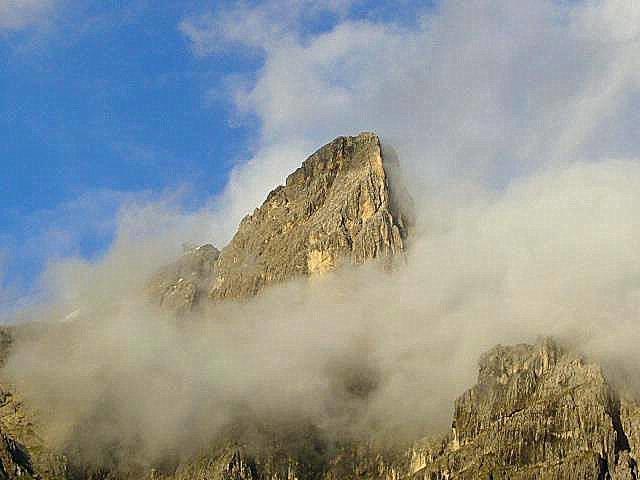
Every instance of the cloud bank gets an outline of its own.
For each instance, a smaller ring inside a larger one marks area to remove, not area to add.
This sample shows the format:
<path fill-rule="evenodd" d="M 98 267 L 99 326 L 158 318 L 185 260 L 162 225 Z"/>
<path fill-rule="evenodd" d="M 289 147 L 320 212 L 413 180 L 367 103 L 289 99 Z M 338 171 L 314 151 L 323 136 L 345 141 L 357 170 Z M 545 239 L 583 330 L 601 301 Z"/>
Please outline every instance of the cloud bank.
<path fill-rule="evenodd" d="M 269 2 L 187 19 L 180 25 L 200 55 L 215 54 L 222 48 L 249 49 L 264 59 L 255 79 L 230 92 L 238 112 L 257 117 L 261 125 L 254 156 L 235 169 L 225 190 L 206 211 L 185 215 L 165 205 L 138 206 L 125 212 L 112 250 L 100 262 L 57 262 L 46 275 L 55 300 L 35 317 L 59 319 L 73 309 L 73 322 L 46 324 L 47 334 L 21 338 L 6 370 L 46 419 L 47 435 L 60 445 L 82 449 L 91 459 L 108 462 L 102 455 L 114 446 L 133 448 L 140 463 L 153 464 L 166 456 L 191 454 L 241 418 L 262 426 L 303 418 L 329 438 L 359 436 L 408 439 L 447 428 L 452 400 L 474 381 L 477 356 L 495 344 L 535 340 L 538 335 L 552 335 L 584 352 L 620 365 L 637 365 L 638 315 L 640 308 L 640 221 L 640 144 L 636 135 L 640 63 L 636 3 L 617 2 L 443 1 L 435 9 L 418 12 L 415 24 L 353 19 L 349 3 L 340 3 L 335 26 L 315 33 L 303 30 L 305 2 Z M 374 129 L 397 151 L 418 216 L 409 245 L 407 266 L 390 275 L 371 266 L 335 273 L 318 282 L 299 281 L 277 287 L 247 304 L 220 305 L 187 322 L 177 323 L 145 304 L 141 292 L 147 276 L 186 240 L 212 241 L 224 246 L 241 218 L 312 151 L 335 136 Z M 273 11 L 293 12 L 281 19 Z"/>

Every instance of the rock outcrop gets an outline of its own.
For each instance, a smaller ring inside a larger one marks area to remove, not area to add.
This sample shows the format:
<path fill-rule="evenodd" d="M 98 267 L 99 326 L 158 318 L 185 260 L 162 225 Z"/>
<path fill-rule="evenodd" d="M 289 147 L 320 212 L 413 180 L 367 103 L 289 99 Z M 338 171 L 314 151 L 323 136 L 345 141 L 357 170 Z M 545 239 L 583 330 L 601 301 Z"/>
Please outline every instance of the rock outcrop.
<path fill-rule="evenodd" d="M 562 480 L 638 479 L 637 455 L 640 409 L 637 403 L 621 402 L 616 392 L 607 381 L 600 367 L 573 353 L 565 351 L 550 339 L 545 339 L 534 345 L 496 346 L 480 359 L 478 383 L 456 399 L 451 432 L 442 438 L 426 438 L 405 449 L 385 450 L 365 443 L 337 445 L 325 457 L 322 471 L 315 478 L 327 480 L 361 479 L 398 480 L 506 479 L 519 480 L 549 479 Z M 215 475 L 207 478 L 254 480 L 285 478 L 261 467 L 261 461 L 238 449 L 248 474 L 239 476 Z M 225 470 L 217 462 L 227 462 L 227 456 L 213 456 L 217 471 Z M 238 463 L 240 456 L 228 461 L 227 471 L 233 471 L 232 461 Z M 289 476 L 300 479 L 313 477 Z"/>
<path fill-rule="evenodd" d="M 242 299 L 258 294 L 264 287 L 300 276 L 320 274 L 333 270 L 343 263 L 360 264 L 372 259 L 389 259 L 403 251 L 407 231 L 406 220 L 395 204 L 383 157 L 380 139 L 373 133 L 363 133 L 354 137 L 339 137 L 313 154 L 293 173 L 287 177 L 285 184 L 273 190 L 259 209 L 244 218 L 231 242 L 219 253 L 213 246 L 204 246 L 187 253 L 175 263 L 162 269 L 150 282 L 149 292 L 155 301 L 169 310 L 184 312 L 193 308 L 205 296 L 217 301 L 225 299 Z"/>
<path fill-rule="evenodd" d="M 477 384 L 456 401 L 452 431 L 444 453 L 413 474 L 419 478 L 566 479 L 638 478 L 635 454 L 630 448 L 628 433 L 638 427 L 636 419 L 629 415 L 626 430 L 621 418 L 621 403 L 616 391 L 608 383 L 600 367 L 575 354 L 564 351 L 548 338 L 535 345 L 498 346 L 482 356 Z"/>
<path fill-rule="evenodd" d="M 191 248 L 181 257 L 173 263 L 162 268 L 152 277 L 147 286 L 147 293 L 156 303 L 165 309 L 181 314 L 191 311 L 211 283 L 216 266 L 216 261 L 221 253 L 209 243 L 196 248 Z"/>
<path fill-rule="evenodd" d="M 53 452 L 46 446 L 37 431 L 37 420 L 34 414 L 27 409 L 19 394 L 12 385 L 3 382 L 0 386 L 0 479 L 46 479 L 55 480 L 68 478 L 67 462 L 64 456 Z M 11 328 L 0 328 L 0 367 L 4 365 L 13 341 L 14 333 Z"/>
<path fill-rule="evenodd" d="M 333 270 L 346 260 L 357 265 L 374 258 L 388 258 L 403 251 L 406 230 L 403 217 L 395 207 L 386 172 L 379 138 L 373 133 L 363 133 L 355 137 L 340 137 L 311 155 L 296 171 L 287 177 L 285 184 L 272 191 L 259 209 L 243 219 L 236 234 L 228 246 L 224 248 L 216 264 L 215 281 L 208 293 L 212 299 L 242 298 L 256 294 L 267 285 L 287 280 L 296 276 L 319 274 Z"/>

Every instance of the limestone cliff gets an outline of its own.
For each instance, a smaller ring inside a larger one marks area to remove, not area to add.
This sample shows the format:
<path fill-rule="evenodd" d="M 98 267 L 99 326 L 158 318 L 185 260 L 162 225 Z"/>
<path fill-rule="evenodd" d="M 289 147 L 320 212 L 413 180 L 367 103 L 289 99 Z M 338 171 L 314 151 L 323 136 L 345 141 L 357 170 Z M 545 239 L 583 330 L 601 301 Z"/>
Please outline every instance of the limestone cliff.
<path fill-rule="evenodd" d="M 207 244 L 190 250 L 174 262 L 162 268 L 152 277 L 147 286 L 147 293 L 157 304 L 165 309 L 181 314 L 192 310 L 211 281 L 220 252 L 211 245 Z"/>
<path fill-rule="evenodd" d="M 261 207 L 244 219 L 230 244 L 224 248 L 216 264 L 215 279 L 208 295 L 213 299 L 241 298 L 257 294 L 264 286 L 302 275 L 318 274 L 332 270 L 346 260 L 356 265 L 375 258 L 387 258 L 403 251 L 406 231 L 402 215 L 396 210 L 390 190 L 379 138 L 373 133 L 363 133 L 355 137 L 339 137 L 313 154 L 293 173 L 287 177 L 285 184 L 272 191 Z"/>
<path fill-rule="evenodd" d="M 370 132 L 353 137 L 340 137 L 320 149 L 303 162 L 302 166 L 286 178 L 286 183 L 270 192 L 261 207 L 243 219 L 233 239 L 220 253 L 212 246 L 205 246 L 187 253 L 175 263 L 162 269 L 150 282 L 149 292 L 154 301 L 166 308 L 180 313 L 191 310 L 200 298 L 207 296 L 215 300 L 244 298 L 257 294 L 266 286 L 300 276 L 320 274 L 333 270 L 343 263 L 361 264 L 370 259 L 388 259 L 405 250 L 404 241 L 407 231 L 405 220 L 394 201 L 379 138 Z"/>
<path fill-rule="evenodd" d="M 482 356 L 477 384 L 456 401 L 452 430 L 443 453 L 414 474 L 415 478 L 572 479 L 637 478 L 636 453 L 631 451 L 627 432 L 637 428 L 637 423 L 630 418 L 625 430 L 621 418 L 620 401 L 617 393 L 607 381 L 600 367 L 573 353 L 564 351 L 548 338 L 535 345 L 498 346 Z"/>

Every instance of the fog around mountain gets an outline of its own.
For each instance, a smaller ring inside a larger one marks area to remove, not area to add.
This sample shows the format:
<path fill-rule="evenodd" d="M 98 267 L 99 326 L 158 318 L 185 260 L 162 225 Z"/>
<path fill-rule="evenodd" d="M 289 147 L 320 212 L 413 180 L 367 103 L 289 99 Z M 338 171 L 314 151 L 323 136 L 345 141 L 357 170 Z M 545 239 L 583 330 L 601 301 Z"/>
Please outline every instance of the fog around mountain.
<path fill-rule="evenodd" d="M 305 419 L 329 436 L 344 435 L 403 440 L 449 427 L 452 401 L 474 382 L 478 356 L 496 343 L 530 342 L 548 334 L 616 368 L 637 365 L 640 264 L 638 208 L 640 204 L 640 147 L 636 133 L 640 63 L 638 7 L 630 2 L 610 0 L 603 2 L 447 2 L 418 20 L 416 28 L 346 20 L 332 31 L 300 40 L 292 22 L 257 44 L 233 19 L 239 15 L 258 20 L 246 24 L 257 35 L 262 22 L 274 22 L 277 2 L 183 22 L 182 29 L 203 55 L 211 51 L 206 42 L 231 42 L 235 48 L 259 49 L 266 61 L 254 84 L 234 90 L 236 113 L 258 116 L 262 126 L 253 158 L 236 168 L 225 191 L 201 211 L 185 213 L 170 200 L 124 206 L 110 252 L 98 260 L 64 259 L 52 263 L 42 278 L 51 300 L 20 315 L 49 324 L 47 335 L 19 339 L 5 369 L 31 404 L 44 413 L 46 436 L 56 445 L 81 445 L 85 454 L 100 461 L 107 445 L 124 445 L 141 452 L 139 461 L 151 463 L 166 456 L 191 454 L 240 418 L 272 425 Z M 178 256 L 183 242 L 227 244 L 242 216 L 261 204 L 267 193 L 315 149 L 338 135 L 365 130 L 375 130 L 398 154 L 403 182 L 413 199 L 414 225 L 407 241 L 406 264 L 390 273 L 373 264 L 277 286 L 247 303 L 215 305 L 181 323 L 147 304 L 143 292 L 146 281 L 158 267 Z"/>

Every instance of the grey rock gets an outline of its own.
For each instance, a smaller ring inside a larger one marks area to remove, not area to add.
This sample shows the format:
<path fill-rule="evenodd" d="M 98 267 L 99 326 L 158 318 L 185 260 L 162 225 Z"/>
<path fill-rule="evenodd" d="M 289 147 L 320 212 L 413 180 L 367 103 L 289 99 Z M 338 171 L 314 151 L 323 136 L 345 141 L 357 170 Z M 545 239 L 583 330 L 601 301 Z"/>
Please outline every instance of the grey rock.
<path fill-rule="evenodd" d="M 332 271 L 344 263 L 360 264 L 372 259 L 390 260 L 394 255 L 404 252 L 406 233 L 406 217 L 401 214 L 391 193 L 379 138 L 370 132 L 353 137 L 339 137 L 313 154 L 293 173 L 287 177 L 285 184 L 271 191 L 262 206 L 244 218 L 231 242 L 219 253 L 211 246 L 204 246 L 187 253 L 173 264 L 163 268 L 149 281 L 148 292 L 153 300 L 168 310 L 183 313 L 193 309 L 206 294 L 213 300 L 242 299 L 258 294 L 265 287 L 300 276 L 317 275 Z"/>
<path fill-rule="evenodd" d="M 188 251 L 181 257 L 173 263 L 162 268 L 152 277 L 147 286 L 147 293 L 150 298 L 163 308 L 181 314 L 192 310 L 207 287 L 212 281 L 215 269 L 215 263 L 221 253 L 214 246 L 207 244 Z"/>
<path fill-rule="evenodd" d="M 423 456 L 421 469 L 403 472 L 400 478 L 431 479 L 474 479 L 479 478 L 502 479 L 616 479 L 637 478 L 636 456 L 627 436 L 637 425 L 637 410 L 628 410 L 625 417 L 621 417 L 621 403 L 616 392 L 608 383 L 600 367 L 571 352 L 566 352 L 549 338 L 534 345 L 497 346 L 481 358 L 477 384 L 456 400 L 451 433 L 443 439 L 444 448 L 441 453 L 433 455 L 434 450 L 418 446 L 413 449 L 413 455 Z"/>
<path fill-rule="evenodd" d="M 320 274 L 333 270 L 345 262 L 360 264 L 370 259 L 389 258 L 404 251 L 405 226 L 403 217 L 395 208 L 383 159 L 380 139 L 373 133 L 363 133 L 355 137 L 339 137 L 313 154 L 293 173 L 287 177 L 285 184 L 272 191 L 260 208 L 243 219 L 236 234 L 228 246 L 224 248 L 216 264 L 215 281 L 209 293 L 212 299 L 243 298 L 257 294 L 266 286 L 298 276 Z"/>

